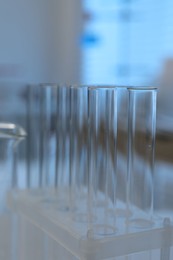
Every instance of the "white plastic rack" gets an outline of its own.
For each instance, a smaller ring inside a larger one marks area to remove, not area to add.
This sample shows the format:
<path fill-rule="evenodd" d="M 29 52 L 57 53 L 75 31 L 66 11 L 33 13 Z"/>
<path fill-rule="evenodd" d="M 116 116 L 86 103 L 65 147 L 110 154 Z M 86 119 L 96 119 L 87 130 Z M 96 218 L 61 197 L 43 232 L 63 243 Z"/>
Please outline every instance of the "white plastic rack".
<path fill-rule="evenodd" d="M 56 202 L 45 201 L 38 191 L 37 192 L 30 190 L 22 190 L 9 193 L 8 198 L 8 204 L 10 208 L 24 218 L 26 223 L 27 222 L 36 227 L 33 229 L 27 229 L 26 233 L 22 231 L 23 235 L 30 236 L 30 240 L 34 241 L 34 236 L 31 230 L 34 230 L 43 234 L 46 234 L 49 247 L 51 243 L 58 245 L 54 249 L 54 256 L 49 255 L 49 259 L 68 259 L 78 259 L 93 260 L 97 259 L 136 260 L 138 259 L 143 260 L 169 260 L 173 259 L 173 225 L 169 218 L 155 218 L 153 227 L 143 229 L 131 228 L 124 225 L 124 219 L 121 217 L 117 218 L 116 225 L 117 228 L 115 233 L 111 235 L 93 237 L 91 232 L 87 230 L 86 223 L 78 222 L 73 219 L 68 211 L 60 211 L 56 205 Z M 63 248 L 64 257 L 62 251 L 60 258 L 60 248 Z M 64 255 L 66 250 L 68 253 L 68 258 Z M 41 260 L 41 256 L 37 256 L 37 260 Z M 35 236 L 35 243 L 38 243 L 38 241 Z M 26 244 L 24 248 L 28 248 Z"/>

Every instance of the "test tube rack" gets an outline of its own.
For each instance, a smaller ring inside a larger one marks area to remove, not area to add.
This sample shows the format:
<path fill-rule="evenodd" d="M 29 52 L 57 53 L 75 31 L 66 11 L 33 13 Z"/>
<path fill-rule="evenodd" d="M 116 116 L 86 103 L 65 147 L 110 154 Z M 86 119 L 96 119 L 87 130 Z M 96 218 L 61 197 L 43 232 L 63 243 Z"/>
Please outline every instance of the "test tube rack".
<path fill-rule="evenodd" d="M 38 196 L 33 194 L 39 194 L 38 189 L 37 192 L 30 190 L 16 190 L 8 193 L 8 204 L 11 210 L 23 218 L 34 227 L 27 230 L 27 232 L 22 231 L 23 235 L 32 237 L 31 241 L 34 241 L 34 235 L 29 233 L 33 230 L 45 234 L 49 239 L 49 247 L 51 243 L 57 244 L 55 247 L 58 252 L 56 257 L 49 254 L 49 259 L 59 259 L 60 248 L 63 248 L 64 252 L 68 252 L 68 259 L 99 260 L 103 259 L 130 260 L 144 259 L 147 260 L 169 260 L 173 259 L 173 224 L 170 218 L 156 218 L 154 225 L 150 228 L 137 229 L 133 228 L 127 228 L 122 217 L 117 218 L 117 231 L 112 235 L 93 237 L 89 230 L 87 233 L 87 227 L 86 223 L 80 223 L 72 219 L 68 211 L 59 211 L 55 203 L 47 202 L 43 202 L 44 198 L 40 195 Z M 37 255 L 37 260 L 42 260 L 41 259 Z M 34 243 L 38 243 L 37 238 Z M 63 257 L 67 260 L 67 255 Z M 24 248 L 28 248 L 26 244 Z"/>

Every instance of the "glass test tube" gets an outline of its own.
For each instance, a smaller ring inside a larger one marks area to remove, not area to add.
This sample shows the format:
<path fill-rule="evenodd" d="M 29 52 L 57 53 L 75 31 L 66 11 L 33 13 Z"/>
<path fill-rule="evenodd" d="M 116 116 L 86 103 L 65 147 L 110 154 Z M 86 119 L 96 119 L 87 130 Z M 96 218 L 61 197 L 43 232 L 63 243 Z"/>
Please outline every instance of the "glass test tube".
<path fill-rule="evenodd" d="M 130 215 L 130 213 L 127 202 L 128 202 L 127 195 L 128 176 L 127 165 L 128 159 L 127 161 L 128 153 L 128 93 L 127 86 L 116 86 L 117 88 L 117 176 L 117 183 L 118 183 L 116 191 L 116 197 L 117 201 L 116 206 L 116 216 L 119 217 L 125 217 L 125 218 Z"/>
<path fill-rule="evenodd" d="M 70 96 L 70 86 L 66 85 L 62 85 L 58 87 L 58 94 L 57 117 L 57 127 L 56 160 L 56 176 L 55 183 L 59 203 L 58 208 L 59 210 L 68 211 L 70 208 L 70 187 L 71 183 L 70 168 L 70 131 L 71 125 L 70 127 L 71 122 L 70 115 L 70 103 L 71 105 Z"/>
<path fill-rule="evenodd" d="M 42 202 L 47 205 L 56 205 L 57 209 L 65 210 L 69 209 L 69 202 L 66 201 L 67 197 L 67 186 L 69 189 L 69 152 L 70 120 L 69 115 L 70 107 L 70 94 L 69 87 L 65 85 L 60 85 L 52 83 L 44 83 L 37 85 L 29 86 L 28 91 L 28 127 L 29 131 L 28 150 L 28 186 L 31 188 L 38 188 L 31 193 L 39 196 L 43 199 Z M 32 146 L 34 146 L 35 155 L 33 159 L 32 155 L 33 151 Z"/>
<path fill-rule="evenodd" d="M 40 89 L 38 85 L 28 85 L 27 88 L 27 138 L 26 142 L 27 142 L 26 148 L 27 146 L 27 173 L 26 184 L 27 188 L 31 189 L 40 187 L 39 165 L 39 145 L 40 137 L 39 139 L 40 129 Z"/>
<path fill-rule="evenodd" d="M 88 222 L 88 86 L 78 86 L 72 85 L 70 89 L 71 93 L 71 122 L 70 145 L 70 158 L 71 180 L 71 189 L 72 207 L 76 209 L 74 213 L 74 217 L 76 221 L 83 222 Z"/>
<path fill-rule="evenodd" d="M 45 189 L 51 188 L 55 187 L 56 165 L 56 144 L 57 132 L 56 134 L 57 128 L 57 93 L 58 85 L 54 84 L 40 84 L 40 127 L 41 125 L 40 137 L 40 186 Z"/>
<path fill-rule="evenodd" d="M 46 83 L 42 84 L 34 85 L 29 86 L 28 91 L 28 160 L 28 188 L 31 188 L 31 194 L 38 196 L 42 199 L 42 202 L 47 203 L 52 202 L 54 199 L 50 197 L 55 186 L 56 166 L 56 156 L 57 124 L 56 116 L 57 112 L 57 91 L 58 85 L 50 83 Z"/>
<path fill-rule="evenodd" d="M 151 226 L 153 223 L 152 219 L 153 209 L 153 183 L 154 165 L 155 143 L 156 119 L 156 99 L 157 89 L 148 87 L 128 87 L 129 95 L 129 124 L 128 130 L 129 134 L 128 141 L 128 172 L 129 182 L 128 191 L 129 205 L 132 215 L 129 219 L 129 224 L 131 224 L 135 227 L 143 228 Z"/>
<path fill-rule="evenodd" d="M 115 214 L 116 172 L 117 143 L 117 102 L 116 87 L 89 87 L 89 126 L 90 130 L 89 137 L 89 167 L 90 165 L 89 174 L 89 200 L 91 211 L 95 217 L 95 221 L 91 227 L 95 235 L 106 235 L 114 233 L 116 231 L 115 222 Z"/>

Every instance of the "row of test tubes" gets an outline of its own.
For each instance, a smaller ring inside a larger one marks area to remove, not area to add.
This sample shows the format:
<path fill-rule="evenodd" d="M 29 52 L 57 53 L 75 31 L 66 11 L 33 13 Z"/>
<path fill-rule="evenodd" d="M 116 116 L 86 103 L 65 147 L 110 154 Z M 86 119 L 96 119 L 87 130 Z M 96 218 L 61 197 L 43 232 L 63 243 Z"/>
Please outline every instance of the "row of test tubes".
<path fill-rule="evenodd" d="M 85 223 L 89 231 L 98 235 L 110 235 L 117 232 L 117 218 L 124 218 L 127 224 L 139 228 L 147 228 L 154 225 L 153 218 L 154 188 L 153 184 L 156 120 L 156 105 L 157 89 L 153 87 L 100 86 L 93 86 L 46 84 L 28 87 L 28 137 L 27 142 L 28 162 L 27 185 L 34 194 L 41 195 L 43 204 L 46 203 L 55 207 L 57 211 L 67 212 L 73 221 Z"/>

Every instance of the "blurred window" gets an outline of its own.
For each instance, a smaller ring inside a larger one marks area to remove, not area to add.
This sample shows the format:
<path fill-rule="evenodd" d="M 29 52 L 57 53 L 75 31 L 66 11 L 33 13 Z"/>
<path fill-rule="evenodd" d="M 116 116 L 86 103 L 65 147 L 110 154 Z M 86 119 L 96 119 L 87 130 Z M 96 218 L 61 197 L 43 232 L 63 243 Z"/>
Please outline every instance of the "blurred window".
<path fill-rule="evenodd" d="M 83 60 L 82 73 L 82 79 L 83 83 L 104 84 L 138 84 L 136 85 L 150 84 L 159 73 L 162 68 L 162 64 L 167 57 L 173 56 L 173 47 L 172 43 L 173 27 L 173 2 L 169 0 L 164 1 L 160 0 L 97 0 L 83 0 L 84 24 L 84 32 L 82 38 L 82 56 Z"/>

